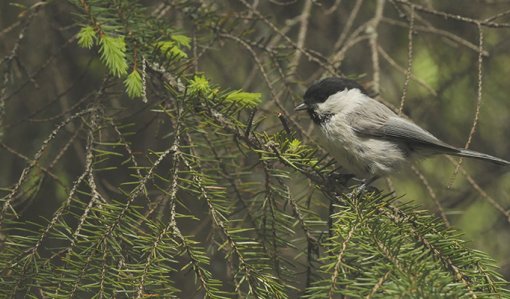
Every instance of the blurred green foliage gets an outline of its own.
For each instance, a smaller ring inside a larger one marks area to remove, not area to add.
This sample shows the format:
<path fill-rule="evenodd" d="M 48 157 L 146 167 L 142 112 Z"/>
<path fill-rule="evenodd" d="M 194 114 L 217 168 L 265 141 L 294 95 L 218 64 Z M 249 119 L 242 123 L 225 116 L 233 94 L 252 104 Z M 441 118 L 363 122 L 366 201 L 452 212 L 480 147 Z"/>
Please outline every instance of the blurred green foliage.
<path fill-rule="evenodd" d="M 1 236 L 4 241 L 11 233 L 20 243 L 2 243 L 3 256 L 17 259 L 22 251 L 30 256 L 15 265 L 28 273 L 42 272 L 64 276 L 68 268 L 46 262 L 49 255 L 80 238 L 75 229 L 83 225 L 83 235 L 101 239 L 104 227 L 115 237 L 111 243 L 98 242 L 92 251 L 128 252 L 139 256 L 106 261 L 120 269 L 108 282 L 119 287 L 142 285 L 143 265 L 165 265 L 147 274 L 151 278 L 171 275 L 173 285 L 149 285 L 147 295 L 151 290 L 199 297 L 196 280 L 210 297 L 249 293 L 246 285 L 260 287 L 260 294 L 286 294 L 292 298 L 302 294 L 308 282 L 304 264 L 323 265 L 322 272 L 316 271 L 308 296 L 318 298 L 328 291 L 334 257 L 325 255 L 319 260 L 307 261 L 306 247 L 316 238 L 337 254 L 356 220 L 379 229 L 396 226 L 379 214 L 367 220 L 360 212 L 385 207 L 385 198 L 375 197 L 370 203 L 347 201 L 333 208 L 327 191 L 316 189 L 314 182 L 298 173 L 300 169 L 327 171 L 335 168 L 315 145 L 314 132 L 306 116 L 292 113 L 307 86 L 323 76 L 343 75 L 357 78 L 367 89 L 390 107 L 399 108 L 408 66 L 410 4 L 415 2 L 412 42 L 412 74 L 403 110 L 411 119 L 450 144 L 461 147 L 466 143 L 476 116 L 479 86 L 481 82 L 481 106 L 470 148 L 510 160 L 510 111 L 509 2 L 504 0 L 328 1 L 200 1 L 186 0 L 152 1 L 102 0 L 24 1 L 12 5 L 7 0 L 0 3 L 0 197 L 9 196 L 31 160 L 57 126 L 80 110 L 101 107 L 66 124 L 49 143 L 49 147 L 29 171 L 12 200 L 12 208 L 19 217 Z M 461 170 L 456 171 L 457 159 L 431 158 L 377 186 L 384 190 L 394 190 L 401 202 L 412 202 L 411 216 L 420 205 L 462 232 L 468 248 L 484 251 L 496 260 L 501 275 L 510 280 L 510 171 L 477 161 L 463 161 Z M 422 282 L 437 274 L 439 287 L 454 291 L 462 284 L 440 271 L 433 258 L 406 246 L 405 252 L 422 258 L 432 269 Z M 73 201 L 37 254 L 30 255 L 31 246 L 39 241 L 31 232 L 42 231 L 69 198 Z M 108 194 L 108 198 L 96 198 L 85 175 L 72 197 L 69 193 L 88 164 L 93 165 L 99 194 Z M 83 252 L 67 250 L 63 262 L 86 269 L 88 249 Z M 412 289 L 414 280 L 399 272 L 406 285 L 391 285 L 386 289 L 398 293 L 400 287 L 418 291 L 408 296 L 422 297 L 427 285 Z M 178 237 L 165 239 L 172 207 L 177 206 Z M 231 256 L 248 253 L 245 267 L 237 275 L 231 274 Z M 168 186 L 176 176 L 182 186 L 177 204 L 168 201 Z M 486 22 L 480 34 L 477 24 L 430 12 L 444 12 Z M 155 164 L 160 163 L 147 191 L 139 184 Z M 386 268 L 370 268 L 369 255 L 359 267 L 374 275 L 387 272 Z M 369 247 L 370 234 L 355 237 L 353 249 Z M 181 165 L 176 168 L 173 146 L 182 141 Z M 199 201 L 201 185 L 210 187 L 211 201 Z M 216 120 L 201 105 L 218 110 L 229 118 Z M 467 255 L 490 265 L 486 257 L 466 248 Z M 139 197 L 133 197 L 133 208 L 120 213 L 132 194 L 134 187 Z M 293 288 L 282 289 L 280 277 L 292 277 Z M 356 280 L 356 287 L 376 284 L 373 278 Z M 265 147 L 254 149 L 252 129 Z M 282 273 L 272 273 L 266 265 L 282 264 Z M 244 287 L 230 285 L 221 287 L 220 279 L 236 281 Z M 167 69 L 180 79 L 172 81 L 158 68 Z M 440 235 L 450 241 L 460 238 L 455 232 Z M 101 275 L 101 264 L 84 274 Z M 329 233 L 339 238 L 326 238 L 328 217 L 332 216 Z M 84 281 L 82 287 L 98 288 L 94 281 Z M 361 256 L 356 250 L 348 252 L 352 261 Z M 126 225 L 113 228 L 115 223 L 124 216 Z M 132 273 L 122 271 L 123 263 L 129 264 Z M 140 99 L 148 90 L 149 105 Z M 261 264 L 260 273 L 249 267 Z M 175 131 L 191 128 L 181 136 Z M 130 224 L 144 222 L 143 229 Z M 78 247 L 88 248 L 84 238 Z M 231 248 L 239 241 L 239 253 Z M 480 37 L 485 52 L 479 52 Z M 178 168 L 181 176 L 169 172 Z M 504 26 L 491 26 L 488 22 L 495 22 Z M 186 109 L 186 122 L 180 113 Z M 259 258 L 264 251 L 270 258 Z M 481 81 L 478 74 L 481 57 Z M 138 289 L 126 296 L 136 296 Z M 5 275 L 14 273 L 3 268 Z"/>

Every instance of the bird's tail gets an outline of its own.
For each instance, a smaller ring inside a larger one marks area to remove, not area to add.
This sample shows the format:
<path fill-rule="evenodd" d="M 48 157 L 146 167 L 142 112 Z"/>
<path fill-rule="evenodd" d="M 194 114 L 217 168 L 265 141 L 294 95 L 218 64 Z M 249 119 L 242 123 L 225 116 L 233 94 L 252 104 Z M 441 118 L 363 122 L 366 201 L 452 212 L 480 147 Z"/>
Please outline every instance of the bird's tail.
<path fill-rule="evenodd" d="M 450 153 L 453 155 L 464 157 L 474 158 L 489 161 L 496 164 L 506 166 L 510 166 L 510 162 L 503 159 L 499 158 L 486 154 L 470 150 L 464 149 L 458 149 L 458 152 L 454 153 Z"/>

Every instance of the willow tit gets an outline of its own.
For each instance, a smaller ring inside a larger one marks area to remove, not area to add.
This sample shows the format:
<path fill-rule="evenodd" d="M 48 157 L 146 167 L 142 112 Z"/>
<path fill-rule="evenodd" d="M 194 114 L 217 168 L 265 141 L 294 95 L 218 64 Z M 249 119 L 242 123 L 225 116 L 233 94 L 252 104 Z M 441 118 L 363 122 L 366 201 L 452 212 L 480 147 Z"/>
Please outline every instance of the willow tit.
<path fill-rule="evenodd" d="M 344 78 L 330 77 L 322 80 L 308 88 L 304 95 L 304 102 L 296 107 L 295 111 L 306 110 L 314 123 L 319 126 L 325 141 L 324 146 L 333 157 L 348 171 L 360 178 L 365 178 L 365 184 L 369 184 L 380 177 L 391 174 L 414 159 L 439 154 L 443 154 L 480 159 L 488 161 L 501 165 L 509 166 L 510 162 L 502 159 L 478 152 L 452 146 L 440 140 L 427 131 L 410 121 L 399 116 L 387 107 L 369 96 L 362 86 L 354 81 Z"/>

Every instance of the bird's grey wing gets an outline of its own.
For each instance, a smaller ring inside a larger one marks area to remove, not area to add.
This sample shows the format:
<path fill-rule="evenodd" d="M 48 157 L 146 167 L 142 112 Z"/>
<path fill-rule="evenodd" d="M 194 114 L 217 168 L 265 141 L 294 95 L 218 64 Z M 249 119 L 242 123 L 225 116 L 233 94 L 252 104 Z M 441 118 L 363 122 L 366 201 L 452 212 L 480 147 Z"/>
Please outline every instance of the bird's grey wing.
<path fill-rule="evenodd" d="M 421 128 L 412 122 L 398 116 L 385 106 L 379 103 L 373 109 L 365 109 L 358 111 L 350 116 L 349 122 L 354 131 L 361 135 L 368 136 L 376 138 L 392 140 L 405 144 L 413 148 L 418 147 L 428 149 L 440 150 L 444 152 L 454 153 L 460 150 L 440 140 L 427 131 Z"/>

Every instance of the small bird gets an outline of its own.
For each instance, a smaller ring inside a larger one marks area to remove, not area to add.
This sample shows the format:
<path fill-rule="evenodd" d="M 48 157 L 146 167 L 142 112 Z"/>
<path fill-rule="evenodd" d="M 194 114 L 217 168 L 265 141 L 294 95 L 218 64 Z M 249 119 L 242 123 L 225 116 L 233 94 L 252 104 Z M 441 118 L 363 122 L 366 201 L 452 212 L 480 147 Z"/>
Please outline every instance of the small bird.
<path fill-rule="evenodd" d="M 368 185 L 377 179 L 394 173 L 399 169 L 413 160 L 438 154 L 442 154 L 473 158 L 489 161 L 501 165 L 510 166 L 510 162 L 496 157 L 470 150 L 454 147 L 440 140 L 411 121 L 399 116 L 386 106 L 369 96 L 362 86 L 350 79 L 335 77 L 331 77 L 322 80 L 309 87 L 304 95 L 304 102 L 296 107 L 295 111 L 306 110 L 314 123 L 319 126 L 325 141 L 324 146 L 328 151 L 346 170 L 360 178 L 364 178 L 364 186 Z"/>

